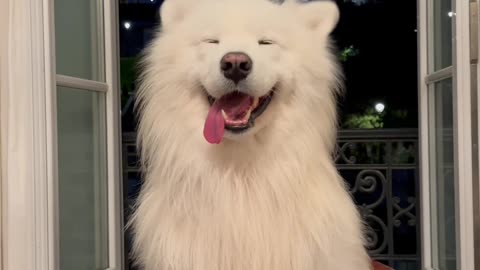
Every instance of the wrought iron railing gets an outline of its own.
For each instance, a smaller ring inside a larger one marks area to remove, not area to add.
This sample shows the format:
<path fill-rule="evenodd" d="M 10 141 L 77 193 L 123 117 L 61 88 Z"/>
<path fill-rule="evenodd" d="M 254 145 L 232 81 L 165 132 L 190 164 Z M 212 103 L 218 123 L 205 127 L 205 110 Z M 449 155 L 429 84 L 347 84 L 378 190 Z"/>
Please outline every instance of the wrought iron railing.
<path fill-rule="evenodd" d="M 373 258 L 393 267 L 397 270 L 415 270 L 420 269 L 419 212 L 418 155 L 417 129 L 397 129 L 393 130 L 340 130 L 335 157 L 338 170 L 350 187 L 350 191 L 367 226 L 367 234 L 368 246 L 370 253 Z M 123 146 L 125 195 L 126 211 L 130 209 L 132 200 L 138 190 L 140 180 L 134 133 L 123 133 Z"/>
<path fill-rule="evenodd" d="M 335 158 L 338 170 L 349 185 L 353 197 L 363 218 L 368 225 L 367 230 L 367 239 L 371 256 L 397 269 L 420 269 L 420 246 L 419 217 L 418 150 L 417 129 L 396 129 L 394 130 L 343 130 L 339 132 L 337 147 Z"/>

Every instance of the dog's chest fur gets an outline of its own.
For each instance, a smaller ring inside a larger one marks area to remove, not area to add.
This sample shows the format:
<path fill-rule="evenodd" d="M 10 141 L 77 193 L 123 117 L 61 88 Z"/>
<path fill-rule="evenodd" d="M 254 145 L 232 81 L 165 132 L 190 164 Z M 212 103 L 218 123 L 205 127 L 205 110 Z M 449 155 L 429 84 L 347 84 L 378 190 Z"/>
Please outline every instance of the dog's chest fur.
<path fill-rule="evenodd" d="M 362 247 L 359 221 L 349 197 L 337 176 L 334 168 L 301 164 L 293 162 L 264 165 L 266 169 L 244 171 L 228 170 L 219 171 L 209 170 L 208 166 L 201 170 L 191 167 L 155 171 L 157 179 L 170 179 L 166 181 L 150 181 L 143 189 L 135 220 L 136 235 L 137 239 L 136 254 L 147 270 L 305 270 L 368 269 L 366 255 Z"/>

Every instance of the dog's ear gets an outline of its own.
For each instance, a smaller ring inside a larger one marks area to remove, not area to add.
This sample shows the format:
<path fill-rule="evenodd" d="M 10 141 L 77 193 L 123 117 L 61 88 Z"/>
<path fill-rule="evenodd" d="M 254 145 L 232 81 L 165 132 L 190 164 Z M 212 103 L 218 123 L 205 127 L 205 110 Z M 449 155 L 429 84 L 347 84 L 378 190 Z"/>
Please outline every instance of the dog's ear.
<path fill-rule="evenodd" d="M 197 1 L 193 0 L 165 0 L 160 9 L 160 16 L 162 28 L 169 27 L 174 24 L 182 21 L 188 14 L 189 10 L 191 10 Z"/>
<path fill-rule="evenodd" d="M 286 0 L 284 4 L 287 7 L 293 10 L 298 17 L 298 19 L 303 21 L 306 27 L 315 32 L 319 33 L 323 35 L 329 35 L 333 31 L 337 24 L 340 16 L 338 7 L 336 3 L 332 0 L 310 1 Z"/>

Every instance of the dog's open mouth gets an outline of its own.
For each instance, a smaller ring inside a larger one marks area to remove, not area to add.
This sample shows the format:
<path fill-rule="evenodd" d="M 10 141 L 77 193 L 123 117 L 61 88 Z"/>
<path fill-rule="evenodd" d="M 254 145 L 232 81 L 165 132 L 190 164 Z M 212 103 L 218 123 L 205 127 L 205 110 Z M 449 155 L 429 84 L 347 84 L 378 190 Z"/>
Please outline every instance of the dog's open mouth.
<path fill-rule="evenodd" d="M 225 129 L 233 133 L 240 133 L 245 131 L 252 127 L 256 118 L 260 116 L 267 108 L 272 98 L 274 89 L 266 95 L 261 97 L 253 97 L 242 92 L 235 91 L 216 99 L 209 95 L 208 96 L 208 100 L 210 104 L 210 109 L 204 127 L 204 137 L 209 143 L 216 144 L 220 143 L 223 138 Z"/>

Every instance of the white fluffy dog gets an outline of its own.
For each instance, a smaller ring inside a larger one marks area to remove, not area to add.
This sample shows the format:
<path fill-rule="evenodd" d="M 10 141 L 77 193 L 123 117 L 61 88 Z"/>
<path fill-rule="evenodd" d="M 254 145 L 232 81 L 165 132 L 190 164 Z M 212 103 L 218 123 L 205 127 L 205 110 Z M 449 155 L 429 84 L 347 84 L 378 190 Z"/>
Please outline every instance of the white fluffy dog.
<path fill-rule="evenodd" d="M 339 17 L 337 5 L 327 1 L 304 3 L 293 1 L 277 4 L 264 0 L 166 0 L 161 9 L 162 30 L 146 52 L 138 98 L 138 108 L 140 113 L 139 146 L 145 179 L 132 222 L 135 237 L 134 256 L 141 268 L 147 270 L 366 270 L 372 268 L 364 246 L 362 222 L 332 159 L 336 132 L 336 102 L 340 73 L 330 48 L 329 36 Z"/>

